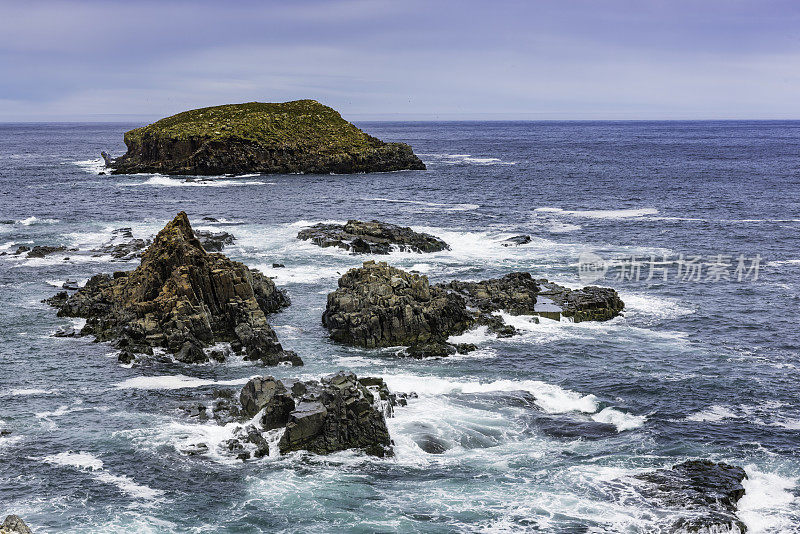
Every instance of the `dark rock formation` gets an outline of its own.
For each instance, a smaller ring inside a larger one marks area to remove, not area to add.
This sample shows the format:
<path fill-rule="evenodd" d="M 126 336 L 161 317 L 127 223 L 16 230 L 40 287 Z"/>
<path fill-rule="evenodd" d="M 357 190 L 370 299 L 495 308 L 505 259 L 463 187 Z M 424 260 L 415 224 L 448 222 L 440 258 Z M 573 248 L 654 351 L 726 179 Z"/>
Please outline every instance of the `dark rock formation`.
<path fill-rule="evenodd" d="M 103 151 L 101 151 L 101 156 L 103 160 L 106 167 L 111 167 L 113 164 L 112 160 L 110 156 L 107 152 Z"/>
<path fill-rule="evenodd" d="M 514 236 L 505 240 L 501 245 L 505 247 L 513 246 L 517 246 L 530 243 L 532 239 L 529 235 L 517 235 L 519 236 Z"/>
<path fill-rule="evenodd" d="M 336 111 L 313 100 L 300 100 L 286 103 L 253 103 L 225 105 L 187 111 L 125 133 L 126 154 L 112 162 L 115 174 L 147 172 L 169 174 L 205 175 L 256 173 L 354 173 L 426 168 L 409 146 L 402 143 L 386 143 L 366 134 L 342 118 Z"/>
<path fill-rule="evenodd" d="M 409 251 L 421 253 L 434 252 L 450 249 L 448 245 L 440 239 L 429 234 L 415 232 L 410 228 L 377 221 L 366 222 L 355 220 L 350 220 L 345 225 L 320 223 L 299 232 L 297 237 L 302 240 L 309 240 L 321 247 L 339 247 L 354 253 L 389 254 L 393 246 L 402 251 Z"/>
<path fill-rule="evenodd" d="M 223 231 L 215 232 L 204 230 L 196 230 L 195 234 L 205 250 L 209 252 L 220 252 L 227 245 L 233 244 L 235 242 L 235 238 L 232 234 Z"/>
<path fill-rule="evenodd" d="M 114 341 L 117 347 L 132 352 L 152 352 L 152 347 L 162 347 L 175 354 L 177 360 L 189 363 L 208 361 L 208 357 L 202 347 L 218 342 L 229 342 L 242 346 L 249 360 L 260 360 L 270 366 L 286 361 L 298 366 L 303 363 L 295 353 L 283 350 L 265 316 L 289 304 L 288 298 L 270 279 L 238 262 L 234 262 L 221 254 L 207 253 L 195 236 L 185 213 L 181 212 L 156 237 L 153 243 L 143 254 L 141 265 L 132 272 L 116 272 L 113 276 L 97 275 L 91 278 L 85 287 L 70 296 L 58 295 L 47 301 L 59 309 L 59 316 L 83 317 L 88 320 L 80 335 L 94 335 L 98 341 Z"/>
<path fill-rule="evenodd" d="M 541 279 L 536 281 L 541 285 L 540 296 L 551 300 L 553 304 L 561 308 L 561 315 L 570 318 L 575 322 L 588 321 L 606 321 L 619 315 L 624 308 L 624 304 L 614 289 L 595 286 L 588 286 L 575 291 Z"/>
<path fill-rule="evenodd" d="M 513 336 L 517 331 L 496 313 L 502 310 L 512 315 L 541 315 L 559 320 L 562 315 L 576 321 L 609 319 L 619 314 L 624 305 L 613 289 L 593 287 L 573 291 L 544 280 L 534 280 L 529 273 L 519 272 L 510 273 L 500 278 L 476 282 L 457 281 L 431 286 L 425 276 L 409 273 L 382 263 L 368 261 L 360 268 L 352 269 L 339 279 L 339 289 L 330 294 L 322 320 L 335 341 L 367 348 L 410 345 L 402 354 L 416 358 L 439 357 L 468 350 L 468 346 L 448 346 L 446 339 L 452 335 L 457 335 L 474 326 L 483 325 L 500 337 Z"/>
<path fill-rule="evenodd" d="M 257 426 L 251 424 L 237 428 L 232 439 L 224 445 L 240 459 L 249 459 L 255 444 L 255 456 L 269 454 L 269 448 L 264 434 L 277 429 L 284 429 L 277 444 L 279 452 L 283 454 L 293 451 L 305 450 L 318 454 L 325 454 L 348 449 L 360 449 L 371 455 L 382 456 L 392 455 L 391 442 L 384 417 L 391 417 L 397 400 L 381 378 L 371 377 L 358 379 L 353 373 L 341 372 L 318 381 L 277 380 L 270 376 L 253 378 L 240 391 L 240 407 L 229 402 L 230 395 L 220 395 L 214 406 L 215 417 L 223 424 L 233 420 L 248 421 L 259 415 Z"/>
<path fill-rule="evenodd" d="M 67 250 L 66 246 L 61 245 L 59 246 L 34 246 L 27 254 L 27 258 L 42 258 L 50 254 L 57 252 L 62 252 Z"/>
<path fill-rule="evenodd" d="M 383 263 L 368 261 L 360 268 L 351 269 L 339 279 L 339 289 L 328 295 L 327 306 L 322 319 L 323 323 L 330 331 L 331 338 L 339 342 L 368 348 L 407 345 L 431 341 L 443 341 L 451 335 L 461 333 L 473 323 L 461 297 L 429 284 L 427 277 L 406 272 Z"/>
<path fill-rule="evenodd" d="M 2 525 L 0 525 L 0 534 L 32 534 L 31 530 L 21 518 L 15 515 L 8 515 Z"/>
<path fill-rule="evenodd" d="M 676 511 L 672 518 L 672 531 L 689 532 L 734 532 L 737 527 L 741 533 L 746 532 L 746 526 L 736 517 L 736 504 L 745 492 L 742 482 L 747 477 L 743 469 L 723 463 L 717 463 L 706 460 L 691 460 L 676 465 L 669 469 L 659 469 L 653 472 L 636 475 L 634 478 L 645 483 L 641 490 L 642 494 L 657 507 Z"/>

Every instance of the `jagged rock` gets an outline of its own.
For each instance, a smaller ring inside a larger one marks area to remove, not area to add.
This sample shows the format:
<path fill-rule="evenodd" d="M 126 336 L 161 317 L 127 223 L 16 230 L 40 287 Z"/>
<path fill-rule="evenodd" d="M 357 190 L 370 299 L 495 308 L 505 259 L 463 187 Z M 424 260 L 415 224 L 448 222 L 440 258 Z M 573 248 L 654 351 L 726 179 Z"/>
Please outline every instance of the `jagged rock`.
<path fill-rule="evenodd" d="M 735 532 L 737 527 L 741 533 L 747 532 L 746 526 L 736 517 L 736 504 L 745 492 L 742 482 L 747 476 L 743 469 L 723 463 L 717 463 L 707 460 L 691 460 L 676 465 L 669 469 L 659 469 L 655 471 L 638 475 L 633 478 L 646 483 L 639 491 L 658 508 L 674 510 L 671 515 L 672 531 L 679 532 Z"/>
<path fill-rule="evenodd" d="M 540 278 L 537 282 L 541 285 L 540 296 L 551 300 L 553 304 L 561 309 L 561 315 L 570 318 L 575 322 L 588 321 L 606 321 L 619 315 L 624 308 L 624 304 L 614 289 L 595 286 L 589 286 L 576 290 L 571 290 Z"/>
<path fill-rule="evenodd" d="M 355 253 L 388 254 L 395 246 L 398 250 L 422 253 L 449 250 L 449 246 L 442 240 L 429 234 L 416 232 L 410 228 L 377 221 L 366 222 L 355 220 L 350 220 L 345 225 L 320 223 L 299 232 L 297 237 L 302 240 L 308 240 L 322 247 L 338 247 Z"/>
<path fill-rule="evenodd" d="M 501 245 L 505 247 L 513 246 L 517 246 L 530 243 L 532 239 L 529 235 L 517 235 L 519 236 L 514 236 L 505 240 Z"/>
<path fill-rule="evenodd" d="M 432 341 L 444 341 L 448 336 L 461 333 L 471 325 L 472 320 L 461 297 L 429 284 L 427 277 L 406 272 L 383 263 L 368 261 L 362 267 L 349 270 L 339 281 L 339 289 L 328 295 L 327 306 L 322 319 L 323 323 L 330 331 L 331 338 L 340 342 L 368 348 L 404 345 Z"/>
<path fill-rule="evenodd" d="M 295 408 L 295 402 L 283 383 L 270 376 L 253 378 L 245 385 L 240 394 L 240 402 L 243 414 L 247 417 L 253 417 L 264 409 L 260 422 L 264 430 L 270 430 L 285 426 L 289 419 L 289 415 Z"/>
<path fill-rule="evenodd" d="M 78 290 L 79 288 L 77 281 L 68 279 L 62 284 L 62 288 L 65 289 L 73 291 Z"/>
<path fill-rule="evenodd" d="M 23 245 L 18 247 L 14 253 L 14 255 L 19 255 L 25 252 L 29 252 L 31 249 L 30 247 Z"/>
<path fill-rule="evenodd" d="M 101 151 L 101 157 L 103 160 L 106 167 L 111 167 L 113 164 L 112 160 L 108 153 L 104 152 L 106 151 Z"/>
<path fill-rule="evenodd" d="M 62 245 L 58 246 L 37 246 L 28 251 L 27 256 L 29 258 L 42 258 L 52 253 L 66 251 L 67 247 Z"/>
<path fill-rule="evenodd" d="M 84 317 L 88 320 L 80 335 L 94 335 L 98 341 L 115 341 L 118 347 L 135 352 L 151 352 L 153 347 L 162 347 L 182 361 L 191 362 L 208 361 L 202 347 L 219 342 L 238 342 L 246 351 L 246 359 L 260 360 L 269 365 L 288 362 L 298 366 L 303 362 L 292 351 L 284 351 L 265 316 L 289 304 L 288 298 L 269 278 L 221 254 L 207 253 L 195 236 L 185 213 L 181 211 L 158 235 L 143 255 L 141 264 L 132 272 L 93 276 L 82 289 L 65 299 L 61 293 L 48 301 L 59 308 L 58 316 Z"/>
<path fill-rule="evenodd" d="M 112 163 L 115 174 L 140 173 L 207 175 L 257 173 L 347 173 L 389 171 L 405 169 L 426 169 L 424 165 L 407 144 L 383 142 L 366 134 L 342 118 L 336 111 L 313 100 L 299 100 L 285 103 L 252 103 L 217 106 L 184 112 L 127 132 L 124 137 L 127 153 Z"/>
<path fill-rule="evenodd" d="M 273 263 L 272 266 L 274 268 L 285 268 L 285 265 L 280 263 Z"/>
<path fill-rule="evenodd" d="M 417 359 L 430 358 L 440 358 L 449 356 L 457 353 L 457 350 L 455 346 L 445 342 L 436 341 L 438 342 L 416 343 L 401 351 L 403 355 Z"/>
<path fill-rule="evenodd" d="M 534 315 L 539 286 L 529 273 L 523 272 L 512 272 L 500 278 L 476 282 L 453 281 L 443 286 L 448 290 L 455 292 L 462 296 L 469 307 L 475 308 L 484 313 L 490 313 L 502 310 L 512 315 Z"/>
<path fill-rule="evenodd" d="M 368 454 L 378 456 L 392 455 L 391 441 L 383 413 L 377 408 L 373 394 L 358 379 L 353 373 L 341 372 L 322 380 L 320 392 L 313 394 L 306 393 L 300 400 L 291 415 L 278 445 L 282 453 L 298 450 L 307 450 L 314 453 L 323 454 L 355 448 L 364 450 Z"/>
<path fill-rule="evenodd" d="M 211 252 L 220 252 L 227 245 L 233 244 L 235 242 L 235 238 L 232 234 L 223 231 L 215 232 L 204 230 L 196 230 L 195 234 L 205 250 Z"/>
<path fill-rule="evenodd" d="M 0 525 L 0 534 L 32 534 L 31 530 L 21 518 L 15 515 L 8 515 L 2 525 Z"/>
<path fill-rule="evenodd" d="M 53 335 L 55 337 L 75 337 L 79 335 L 79 332 L 75 330 L 72 326 L 60 326 Z"/>

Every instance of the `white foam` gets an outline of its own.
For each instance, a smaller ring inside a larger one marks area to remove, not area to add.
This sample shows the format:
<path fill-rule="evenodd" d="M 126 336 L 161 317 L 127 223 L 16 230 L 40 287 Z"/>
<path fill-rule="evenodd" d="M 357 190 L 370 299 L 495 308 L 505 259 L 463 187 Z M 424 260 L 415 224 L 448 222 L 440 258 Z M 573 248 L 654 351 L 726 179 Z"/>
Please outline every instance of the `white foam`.
<path fill-rule="evenodd" d="M 75 165 L 87 172 L 98 175 L 102 172 L 106 172 L 107 168 L 104 160 L 101 156 L 101 158 L 90 159 L 81 161 L 77 161 L 71 162 Z"/>
<path fill-rule="evenodd" d="M 639 217 L 658 214 L 658 210 L 654 208 L 638 208 L 610 210 L 565 210 L 560 208 L 548 207 L 536 208 L 537 212 L 549 213 L 579 217 L 599 219 L 615 219 Z"/>
<path fill-rule="evenodd" d="M 608 407 L 597 413 L 592 415 L 592 419 L 598 422 L 610 424 L 614 425 L 618 432 L 629 430 L 641 427 L 647 420 L 645 416 L 639 416 L 626 413 L 614 408 Z"/>
<path fill-rule="evenodd" d="M 250 377 L 246 378 L 218 381 L 185 376 L 185 375 L 144 376 L 134 377 L 115 384 L 114 388 L 121 389 L 169 390 L 176 389 L 193 388 L 211 385 L 241 385 L 247 383 Z"/>
<path fill-rule="evenodd" d="M 47 456 L 43 458 L 44 462 L 54 465 L 75 467 L 81 469 L 94 471 L 102 469 L 104 464 L 102 460 L 91 454 L 86 452 L 81 452 L 75 453 L 69 451 Z"/>
<path fill-rule="evenodd" d="M 476 345 L 497 339 L 497 336 L 489 332 L 487 326 L 479 326 L 460 335 L 455 336 L 450 336 L 447 341 L 452 344 L 465 343 L 471 343 Z"/>
<path fill-rule="evenodd" d="M 124 186 L 140 186 L 144 185 L 148 186 L 167 187 L 216 187 L 239 186 L 262 185 L 276 185 L 275 182 L 268 182 L 253 180 L 227 179 L 212 178 L 204 179 L 195 179 L 173 178 L 161 175 L 154 175 L 143 182 L 131 183 L 124 183 L 118 184 Z"/>
<path fill-rule="evenodd" d="M 736 413 L 729 407 L 718 405 L 713 405 L 703 410 L 690 415 L 686 417 L 686 420 L 698 422 L 717 422 L 726 419 L 738 417 Z"/>
<path fill-rule="evenodd" d="M 468 154 L 429 153 L 425 154 L 418 154 L 423 157 L 428 158 L 426 162 L 433 163 L 441 163 L 449 165 L 466 164 L 471 164 L 484 166 L 487 165 L 515 165 L 517 162 L 504 161 L 499 158 L 484 156 L 475 156 Z"/>
<path fill-rule="evenodd" d="M 791 265 L 796 265 L 800 264 L 800 259 L 792 259 L 790 260 L 777 260 L 768 262 L 766 265 L 770 266 Z"/>
<path fill-rule="evenodd" d="M 745 489 L 745 494 L 737 503 L 738 515 L 748 528 L 748 533 L 752 534 L 772 532 L 787 532 L 795 528 L 800 517 L 800 504 L 791 491 L 797 483 L 797 478 L 782 476 L 776 473 L 770 473 L 761 471 L 753 465 L 749 465 L 744 468 L 748 478 L 741 482 Z"/>
<path fill-rule="evenodd" d="M 75 468 L 93 473 L 93 478 L 100 482 L 117 486 L 123 492 L 135 498 L 144 499 L 152 499 L 162 495 L 164 491 L 151 488 L 136 483 L 127 476 L 111 474 L 104 470 L 104 464 L 102 460 L 87 452 L 81 452 L 75 453 L 69 451 L 47 456 L 41 459 L 48 464 Z"/>
<path fill-rule="evenodd" d="M 8 395 L 15 396 L 33 396 L 54 394 L 56 392 L 54 390 L 50 390 L 34 388 L 19 388 L 17 389 L 13 389 L 8 392 Z"/>
<path fill-rule="evenodd" d="M 21 220 L 15 221 L 19 224 L 25 226 L 29 226 L 39 224 L 54 224 L 60 221 L 57 219 L 40 219 L 34 216 L 32 216 Z"/>

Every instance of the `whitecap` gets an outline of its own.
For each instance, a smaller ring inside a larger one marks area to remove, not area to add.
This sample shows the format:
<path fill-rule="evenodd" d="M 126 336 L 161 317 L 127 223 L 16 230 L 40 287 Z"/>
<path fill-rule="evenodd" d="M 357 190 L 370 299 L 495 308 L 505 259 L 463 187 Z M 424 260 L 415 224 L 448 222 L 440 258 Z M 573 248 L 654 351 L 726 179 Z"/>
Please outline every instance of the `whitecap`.
<path fill-rule="evenodd" d="M 748 528 L 748 533 L 787 532 L 796 526 L 800 518 L 798 498 L 792 492 L 797 483 L 797 478 L 782 476 L 776 473 L 763 472 L 753 465 L 749 465 L 745 467 L 747 478 L 741 482 L 745 489 L 745 494 L 737 503 L 738 515 Z"/>
<path fill-rule="evenodd" d="M 420 157 L 427 158 L 426 163 L 440 163 L 448 165 L 470 164 L 483 166 L 490 165 L 516 165 L 516 162 L 506 161 L 496 157 L 482 156 L 474 156 L 470 154 L 429 153 L 420 154 Z"/>
<path fill-rule="evenodd" d="M 52 465 L 69 466 L 85 470 L 99 470 L 103 468 L 103 464 L 102 460 L 91 454 L 86 452 L 82 452 L 74 453 L 70 451 L 60 453 L 44 457 L 43 461 Z"/>
<path fill-rule="evenodd" d="M 480 206 L 476 204 L 464 203 L 452 203 L 454 204 L 400 199 L 394 199 L 378 197 L 376 198 L 362 198 L 361 200 L 372 202 L 379 201 L 391 203 L 398 203 L 421 206 L 426 211 L 434 210 L 455 211 L 469 211 L 478 209 Z"/>
<path fill-rule="evenodd" d="M 561 208 L 547 207 L 541 207 L 534 210 L 539 212 L 580 217 L 600 219 L 615 219 L 640 217 L 658 214 L 658 210 L 654 208 L 636 208 L 609 210 L 565 210 Z"/>
<path fill-rule="evenodd" d="M 15 396 L 29 396 L 48 395 L 53 394 L 56 392 L 53 390 L 42 389 L 36 388 L 20 388 L 16 389 L 13 389 L 8 392 L 8 395 Z"/>
<path fill-rule="evenodd" d="M 169 390 L 201 387 L 211 385 L 241 385 L 246 383 L 251 377 L 237 379 L 218 381 L 207 379 L 202 379 L 178 374 L 178 375 L 144 376 L 134 377 L 113 385 L 117 389 Z"/>
<path fill-rule="evenodd" d="M 645 416 L 629 414 L 621 411 L 615 408 L 607 407 L 590 417 L 595 421 L 614 425 L 618 432 L 629 430 L 641 427 L 647 420 Z"/>
<path fill-rule="evenodd" d="M 16 221 L 16 223 L 24 226 L 28 226 L 40 224 L 54 224 L 60 221 L 57 219 L 48 218 L 44 219 L 40 219 L 34 216 L 32 216 L 27 218 Z"/>
<path fill-rule="evenodd" d="M 87 172 L 98 175 L 102 172 L 104 172 L 109 169 L 107 169 L 104 159 L 102 158 L 97 158 L 80 161 L 71 162 L 75 165 Z"/>
<path fill-rule="evenodd" d="M 685 417 L 687 421 L 702 422 L 718 422 L 726 419 L 739 417 L 730 407 L 719 405 L 713 405 L 705 409 Z"/>
<path fill-rule="evenodd" d="M 114 475 L 104 470 L 104 464 L 102 460 L 91 453 L 83 452 L 75 453 L 69 451 L 47 456 L 41 460 L 52 465 L 75 468 L 92 473 L 93 478 L 100 482 L 117 486 L 123 492 L 135 498 L 150 499 L 163 495 L 163 491 L 138 484 L 128 477 L 123 475 Z"/>
<path fill-rule="evenodd" d="M 120 186 L 141 186 L 145 185 L 161 187 L 218 187 L 237 186 L 260 185 L 276 185 L 276 182 L 268 182 L 253 180 L 226 179 L 212 178 L 195 179 L 173 178 L 161 175 L 154 175 L 143 182 L 131 183 L 121 183 Z"/>

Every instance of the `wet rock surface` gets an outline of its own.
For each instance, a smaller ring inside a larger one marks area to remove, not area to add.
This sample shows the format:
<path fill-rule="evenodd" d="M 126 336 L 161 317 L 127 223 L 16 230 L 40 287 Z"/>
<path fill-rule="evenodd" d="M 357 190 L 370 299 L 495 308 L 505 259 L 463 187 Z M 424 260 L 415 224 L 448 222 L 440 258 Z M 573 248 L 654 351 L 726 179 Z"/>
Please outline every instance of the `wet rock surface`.
<path fill-rule="evenodd" d="M 144 250 L 153 243 L 153 238 L 134 238 L 132 228 L 127 227 L 112 230 L 112 239 L 98 248 L 91 251 L 97 254 L 108 254 L 117 260 L 128 261 L 141 257 Z M 193 232 L 200 243 L 207 252 L 221 252 L 225 246 L 235 243 L 235 236 L 225 231 L 216 232 L 205 230 L 197 230 Z"/>
<path fill-rule="evenodd" d="M 448 245 L 442 240 L 432 235 L 425 233 L 416 232 L 410 228 L 377 221 L 366 221 L 350 220 L 345 225 L 320 223 L 299 232 L 297 238 L 303 240 L 308 240 L 321 247 L 338 247 L 352 252 L 356 254 L 366 253 L 371 254 L 389 254 L 393 248 L 403 251 L 423 253 L 435 252 L 449 249 Z"/>
<path fill-rule="evenodd" d="M 240 391 L 238 404 L 232 402 L 233 392 L 219 394 L 214 404 L 214 415 L 222 425 L 235 420 L 246 424 L 234 430 L 234 437 L 224 442 L 223 447 L 240 459 L 245 460 L 274 453 L 284 454 L 294 451 L 304 450 L 317 454 L 326 454 L 349 449 L 359 449 L 372 456 L 391 456 L 393 452 L 385 418 L 392 416 L 394 407 L 401 404 L 382 379 L 377 377 L 359 378 L 351 372 L 340 372 L 317 381 L 278 380 L 271 376 L 254 377 Z M 273 440 L 273 450 L 267 437 Z"/>
<path fill-rule="evenodd" d="M 445 341 L 448 336 L 464 332 L 473 322 L 461 297 L 429 284 L 427 277 L 406 272 L 383 263 L 368 261 L 360 268 L 351 269 L 339 279 L 339 289 L 328 295 L 327 306 L 322 319 L 323 324 L 329 329 L 331 338 L 342 343 L 369 348 L 408 345 L 433 341 Z"/>
<path fill-rule="evenodd" d="M 208 253 L 195 236 L 185 213 L 181 212 L 156 237 L 152 245 L 143 253 L 141 265 L 131 272 L 118 271 L 111 276 L 103 274 L 93 276 L 84 287 L 71 295 L 61 293 L 46 301 L 59 309 L 58 316 L 83 317 L 88 320 L 80 335 L 93 335 L 99 341 L 112 341 L 123 351 L 152 353 L 153 347 L 161 347 L 174 354 L 177 360 L 188 363 L 199 363 L 209 360 L 204 347 L 219 342 L 237 343 L 248 360 L 259 360 L 268 365 L 288 362 L 299 366 L 302 362 L 296 354 L 283 349 L 265 316 L 289 305 L 289 299 L 270 279 L 238 262 L 232 261 L 222 254 Z"/>
<path fill-rule="evenodd" d="M 691 460 L 676 465 L 669 469 L 659 469 L 653 472 L 637 475 L 633 478 L 643 483 L 639 489 L 644 497 L 657 507 L 674 511 L 669 519 L 671 532 L 737 532 L 746 532 L 746 526 L 736 516 L 736 505 L 745 492 L 742 482 L 747 476 L 742 468 L 723 463 L 717 463 L 707 460 Z"/>
<path fill-rule="evenodd" d="M 447 343 L 448 337 L 460 334 L 474 326 L 484 326 L 499 337 L 515 336 L 516 329 L 505 322 L 499 312 L 515 315 L 541 315 L 558 320 L 563 316 L 576 320 L 607 320 L 619 314 L 624 305 L 614 290 L 609 288 L 589 287 L 573 291 L 542 279 L 536 280 L 527 272 L 512 272 L 500 278 L 476 282 L 453 281 L 445 284 L 430 285 L 426 276 L 406 272 L 383 263 L 368 261 L 360 268 L 352 269 L 339 279 L 339 289 L 328 295 L 327 306 L 322 318 L 323 325 L 329 329 L 331 339 L 342 343 L 368 348 L 396 346 L 408 346 L 401 354 L 415 358 L 444 357 L 459 352 L 474 350 L 474 345 L 453 346 Z M 548 304 L 540 306 L 540 299 Z"/>

